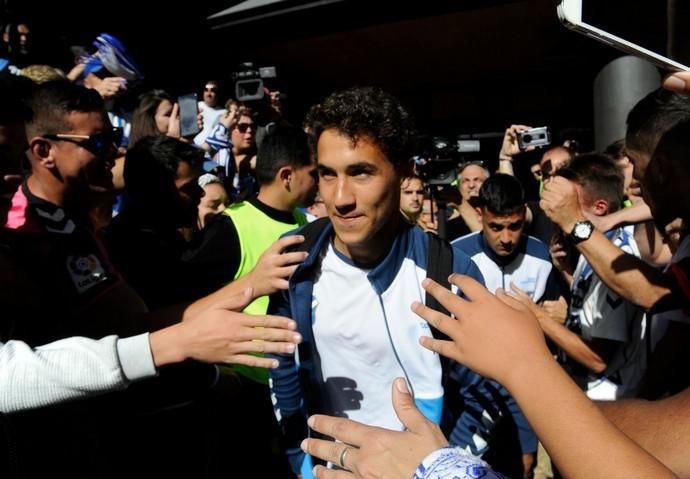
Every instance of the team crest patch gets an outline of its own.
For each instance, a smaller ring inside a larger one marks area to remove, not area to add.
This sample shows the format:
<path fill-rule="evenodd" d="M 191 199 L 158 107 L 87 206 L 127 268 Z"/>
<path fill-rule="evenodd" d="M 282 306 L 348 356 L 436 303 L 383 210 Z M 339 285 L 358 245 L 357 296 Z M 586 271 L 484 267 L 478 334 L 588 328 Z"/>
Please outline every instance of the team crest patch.
<path fill-rule="evenodd" d="M 86 256 L 67 256 L 67 267 L 74 285 L 79 293 L 83 293 L 98 284 L 109 279 L 99 260 L 94 254 Z"/>

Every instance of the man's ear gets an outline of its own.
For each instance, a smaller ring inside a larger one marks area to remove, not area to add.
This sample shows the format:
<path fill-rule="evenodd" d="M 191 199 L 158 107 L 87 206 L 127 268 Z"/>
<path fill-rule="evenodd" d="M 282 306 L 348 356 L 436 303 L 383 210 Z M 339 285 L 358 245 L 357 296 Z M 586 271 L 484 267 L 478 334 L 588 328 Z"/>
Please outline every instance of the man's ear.
<path fill-rule="evenodd" d="M 594 213 L 598 216 L 604 216 L 608 214 L 609 208 L 609 202 L 605 199 L 601 198 L 603 199 L 600 199 L 596 200 L 592 206 Z"/>
<path fill-rule="evenodd" d="M 476 207 L 474 208 L 477 213 L 480 220 L 482 220 L 482 208 L 478 207 Z"/>
<path fill-rule="evenodd" d="M 280 168 L 278 172 L 277 176 L 280 182 L 289 190 L 290 183 L 293 172 L 293 168 L 289 165 L 287 165 Z"/>
<path fill-rule="evenodd" d="M 54 153 L 52 144 L 47 140 L 41 137 L 33 137 L 29 143 L 29 150 L 32 158 L 38 160 L 41 165 L 48 169 L 51 169 L 55 167 L 55 159 L 53 153 Z"/>

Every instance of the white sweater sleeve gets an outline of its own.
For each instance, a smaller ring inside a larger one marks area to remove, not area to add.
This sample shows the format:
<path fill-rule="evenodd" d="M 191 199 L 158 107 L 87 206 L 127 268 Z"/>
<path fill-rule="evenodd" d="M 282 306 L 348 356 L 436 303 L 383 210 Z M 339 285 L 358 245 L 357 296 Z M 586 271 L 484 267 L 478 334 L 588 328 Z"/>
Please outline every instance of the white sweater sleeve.
<path fill-rule="evenodd" d="M 53 342 L 33 349 L 21 341 L 0 342 L 0 412 L 11 412 L 45 406 L 64 401 L 81 398 L 112 390 L 125 388 L 129 382 L 156 374 L 147 333 L 123 339 L 114 336 L 110 336 L 97 340 L 80 337 L 73 337 Z"/>

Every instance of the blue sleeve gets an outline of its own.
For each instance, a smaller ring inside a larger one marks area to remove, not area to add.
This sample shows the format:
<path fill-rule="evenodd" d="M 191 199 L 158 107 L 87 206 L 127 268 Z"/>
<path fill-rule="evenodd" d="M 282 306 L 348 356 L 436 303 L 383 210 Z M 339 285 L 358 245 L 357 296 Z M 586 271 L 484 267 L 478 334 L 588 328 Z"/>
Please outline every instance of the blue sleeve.
<path fill-rule="evenodd" d="M 469 276 L 475 279 L 483 285 L 486 285 L 482 274 L 479 269 L 469 256 L 465 252 L 461 250 L 459 246 L 454 244 L 453 247 L 453 272 Z"/>
<path fill-rule="evenodd" d="M 291 469 L 297 474 L 303 474 L 301 470 L 306 456 L 300 448 L 301 441 L 308 436 L 307 418 L 302 405 L 303 394 L 299 379 L 298 366 L 295 354 L 282 354 L 266 355 L 278 360 L 280 366 L 270 370 L 270 379 L 269 383 L 276 417 L 279 424 Z M 268 310 L 268 314 L 291 317 L 290 304 L 286 292 L 281 291 L 271 296 Z"/>
<path fill-rule="evenodd" d="M 465 407 L 457 421 L 449 439 L 450 443 L 466 449 L 478 456 L 485 454 L 489 449 L 494 430 L 500 420 L 513 420 L 523 454 L 536 452 L 537 444 L 536 436 L 523 413 L 508 391 L 499 384 L 483 377 L 473 371 L 458 363 L 454 363 L 451 377 L 457 381 Z"/>
<path fill-rule="evenodd" d="M 466 448 L 476 455 L 480 456 L 488 450 L 492 434 L 497 424 L 502 418 L 510 416 L 514 422 L 518 432 L 522 453 L 536 452 L 536 437 L 519 407 L 507 390 L 497 383 L 483 377 L 458 362 L 452 362 L 450 378 L 456 382 L 465 405 L 464 409 L 457 420 L 449 438 L 451 444 Z M 454 271 L 473 277 L 484 285 L 483 275 L 473 261 L 457 248 L 454 248 Z"/>

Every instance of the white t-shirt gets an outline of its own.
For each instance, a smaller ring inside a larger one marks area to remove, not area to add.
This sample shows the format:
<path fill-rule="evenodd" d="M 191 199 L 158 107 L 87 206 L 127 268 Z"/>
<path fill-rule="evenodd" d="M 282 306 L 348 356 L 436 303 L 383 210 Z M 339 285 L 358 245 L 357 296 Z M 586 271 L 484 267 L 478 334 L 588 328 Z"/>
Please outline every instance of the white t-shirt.
<path fill-rule="evenodd" d="M 393 380 L 397 377 L 406 377 L 421 411 L 433 410 L 432 403 L 440 410 L 443 395 L 440 362 L 437 354 L 427 350 L 417 343 L 421 335 L 432 336 L 428 324 L 409 309 L 414 300 L 424 302 L 424 293 L 420 284 L 427 274 L 408 259 L 404 260 L 398 273 L 389 288 L 379 296 L 367 277 L 368 272 L 351 264 L 348 259 L 338 254 L 330 243 L 322 261 L 321 273 L 314 285 L 312 303 L 312 319 L 315 342 L 320 358 L 326 401 L 333 409 L 329 414 L 347 417 L 360 422 L 396 430 L 404 430 L 393 409 L 390 393 Z"/>
<path fill-rule="evenodd" d="M 223 108 L 213 108 L 208 106 L 202 101 L 198 102 L 198 107 L 202 114 L 203 122 L 203 129 L 194 137 L 194 143 L 199 146 L 202 145 L 220 119 L 222 115 L 226 113 L 227 110 Z"/>

